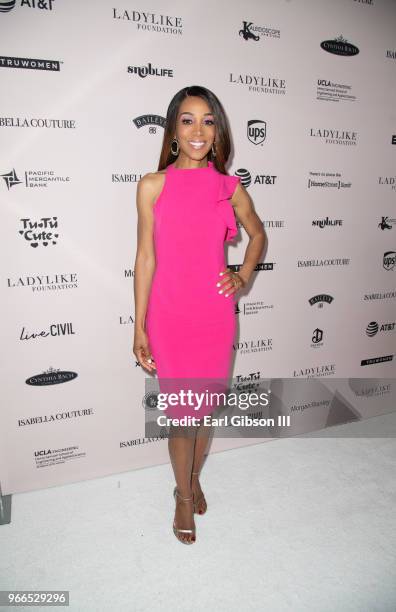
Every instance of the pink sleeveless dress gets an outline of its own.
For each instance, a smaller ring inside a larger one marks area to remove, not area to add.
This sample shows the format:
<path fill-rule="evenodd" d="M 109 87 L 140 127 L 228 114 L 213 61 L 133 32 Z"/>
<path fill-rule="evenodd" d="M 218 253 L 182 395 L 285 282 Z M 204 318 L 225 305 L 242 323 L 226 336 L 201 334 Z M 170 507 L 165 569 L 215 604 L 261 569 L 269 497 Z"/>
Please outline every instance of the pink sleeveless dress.
<path fill-rule="evenodd" d="M 154 204 L 154 240 L 156 263 L 147 307 L 145 327 L 151 351 L 155 361 L 158 378 L 220 378 L 225 379 L 229 377 L 236 329 L 235 298 L 233 294 L 225 297 L 226 290 L 221 295 L 216 284 L 221 278 L 218 273 L 225 269 L 224 242 L 232 241 L 238 232 L 232 205 L 229 201 L 235 190 L 240 177 L 224 175 L 218 171 L 210 160 L 207 167 L 189 169 L 175 168 L 172 163 L 166 168 L 164 185 L 160 195 Z"/>

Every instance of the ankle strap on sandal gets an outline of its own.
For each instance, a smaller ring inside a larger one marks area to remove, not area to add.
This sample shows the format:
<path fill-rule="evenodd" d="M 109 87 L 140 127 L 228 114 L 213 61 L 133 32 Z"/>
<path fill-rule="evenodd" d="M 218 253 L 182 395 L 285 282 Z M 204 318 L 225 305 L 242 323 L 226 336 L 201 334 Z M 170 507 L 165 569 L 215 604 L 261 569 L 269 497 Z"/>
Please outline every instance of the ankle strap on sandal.
<path fill-rule="evenodd" d="M 183 498 L 177 489 L 175 489 L 175 493 L 179 498 L 180 499 L 183 501 L 189 501 L 193 500 L 193 496 L 192 496 L 188 498 Z"/>

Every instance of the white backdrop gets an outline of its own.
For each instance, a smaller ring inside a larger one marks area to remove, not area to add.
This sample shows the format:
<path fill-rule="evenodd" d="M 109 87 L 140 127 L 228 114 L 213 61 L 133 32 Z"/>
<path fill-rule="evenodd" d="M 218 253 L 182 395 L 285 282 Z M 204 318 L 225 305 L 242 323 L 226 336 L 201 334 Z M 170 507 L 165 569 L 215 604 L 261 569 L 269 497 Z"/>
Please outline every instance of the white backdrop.
<path fill-rule="evenodd" d="M 0 444 L 0 480 L 3 494 L 51 486 L 168 461 L 167 441 L 145 439 L 143 400 L 145 375 L 132 354 L 134 317 L 133 271 L 136 249 L 136 185 L 141 176 L 157 169 L 167 105 L 179 88 L 195 84 L 209 88 L 220 98 L 228 115 L 235 149 L 228 172 L 240 175 L 267 230 L 268 249 L 250 287 L 238 300 L 238 330 L 232 376 L 236 378 L 364 378 L 376 380 L 395 377 L 396 125 L 396 4 L 391 0 L 319 0 L 220 2 L 145 1 L 73 0 L 0 0 L 0 88 L 0 186 L 1 208 L 2 398 Z M 242 226 L 237 242 L 227 247 L 229 265 L 241 266 L 248 238 Z M 257 442 L 257 439 L 215 439 L 210 452 Z M 371 409 L 382 412 L 381 393 L 372 393 Z M 356 409 L 367 417 L 367 405 Z"/>

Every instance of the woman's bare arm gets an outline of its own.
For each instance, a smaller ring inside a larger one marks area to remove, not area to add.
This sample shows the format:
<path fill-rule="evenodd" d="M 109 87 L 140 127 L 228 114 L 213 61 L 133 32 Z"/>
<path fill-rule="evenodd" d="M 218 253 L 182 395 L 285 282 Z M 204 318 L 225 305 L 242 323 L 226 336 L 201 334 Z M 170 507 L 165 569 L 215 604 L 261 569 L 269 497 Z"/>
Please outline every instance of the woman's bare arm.
<path fill-rule="evenodd" d="M 135 311 L 135 331 L 144 331 L 145 325 L 145 318 L 152 280 L 156 265 L 153 236 L 153 225 L 154 221 L 153 208 L 153 204 L 157 196 L 158 184 L 156 179 L 151 172 L 141 178 L 137 185 L 136 200 L 137 213 L 138 217 L 137 228 L 137 248 L 134 269 L 134 289 Z"/>
<path fill-rule="evenodd" d="M 240 277 L 247 283 L 251 275 L 260 259 L 262 253 L 267 239 L 263 224 L 254 209 L 254 205 L 250 196 L 242 184 L 238 184 L 233 195 L 231 200 L 237 217 L 244 227 L 249 236 L 249 242 L 247 246 L 243 263 L 239 271 Z"/>

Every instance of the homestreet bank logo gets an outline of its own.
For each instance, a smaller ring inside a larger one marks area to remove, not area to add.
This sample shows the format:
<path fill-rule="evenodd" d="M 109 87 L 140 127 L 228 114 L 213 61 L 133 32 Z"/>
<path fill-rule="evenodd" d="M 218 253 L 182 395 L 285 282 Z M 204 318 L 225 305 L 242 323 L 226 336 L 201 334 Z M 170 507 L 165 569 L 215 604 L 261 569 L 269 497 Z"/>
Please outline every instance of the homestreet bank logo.
<path fill-rule="evenodd" d="M 341 35 L 340 36 L 330 40 L 326 40 L 320 43 L 320 47 L 324 50 L 329 53 L 338 55 L 343 56 L 353 56 L 359 54 L 359 49 L 354 45 L 350 43 Z"/>
<path fill-rule="evenodd" d="M 113 19 L 128 21 L 133 22 L 138 30 L 168 33 L 166 34 L 182 35 L 182 21 L 181 17 L 178 17 L 147 12 L 142 11 L 113 8 Z"/>
<path fill-rule="evenodd" d="M 60 71 L 60 64 L 64 62 L 57 60 L 53 60 L 30 58 L 25 58 L 4 56 L 0 56 L 0 67 L 7 68 L 34 69 L 32 70 Z"/>
<path fill-rule="evenodd" d="M 339 190 L 351 187 L 351 182 L 347 182 L 341 179 L 341 174 L 337 172 L 314 171 L 310 171 L 308 181 L 308 188 L 330 188 Z"/>

